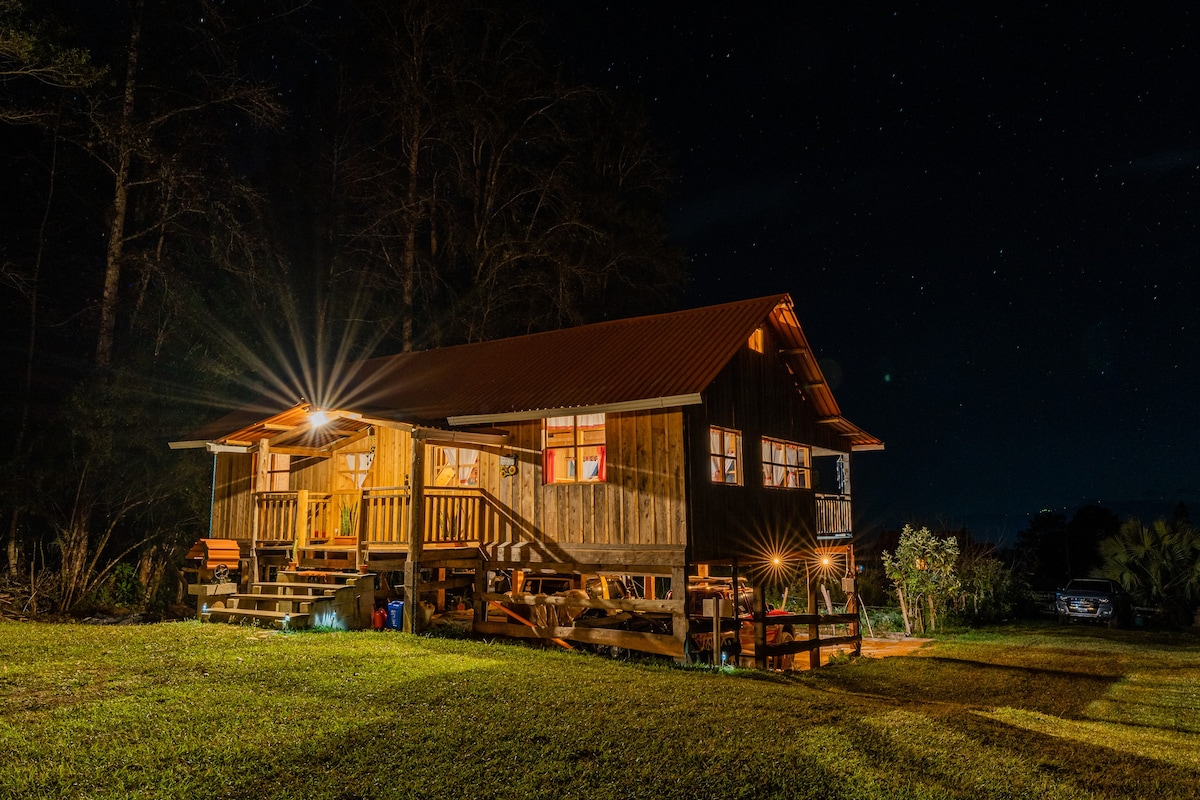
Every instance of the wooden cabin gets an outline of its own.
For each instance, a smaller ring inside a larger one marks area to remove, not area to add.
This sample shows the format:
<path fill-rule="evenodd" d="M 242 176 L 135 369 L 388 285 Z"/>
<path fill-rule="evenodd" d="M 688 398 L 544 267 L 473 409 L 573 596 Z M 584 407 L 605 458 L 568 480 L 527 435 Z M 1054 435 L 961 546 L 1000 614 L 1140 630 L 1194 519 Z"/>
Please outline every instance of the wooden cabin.
<path fill-rule="evenodd" d="M 205 448 L 215 457 L 210 538 L 238 541 L 250 580 L 262 581 L 286 567 L 403 574 L 404 597 L 414 598 L 469 585 L 476 632 L 589 643 L 684 657 L 696 646 L 688 631 L 752 626 L 754 661 L 818 651 L 822 626 L 844 624 L 850 633 L 832 642 L 857 645 L 849 455 L 882 447 L 882 442 L 843 417 L 786 294 L 708 307 L 373 359 L 353 365 L 334 379 L 326 396 L 276 404 L 264 400 L 229 415 L 171 446 Z M 690 588 L 719 573 L 753 590 L 752 609 L 736 602 L 700 610 L 689 603 Z M 799 576 L 808 575 L 808 613 L 766 619 L 765 593 Z M 522 592 L 530 577 L 548 573 L 578 579 L 567 596 Z M 639 588 L 637 597 L 587 589 L 588 576 L 630 576 L 622 584 Z M 846 595 L 842 614 L 818 613 L 821 580 Z M 767 642 L 782 623 L 796 633 L 787 642 Z M 405 628 L 413 630 L 417 603 L 405 604 Z M 620 625 L 609 618 L 652 620 L 654 624 Z M 721 609 L 730 606 L 735 619 L 720 621 Z M 511 585 L 497 591 L 496 575 Z"/>

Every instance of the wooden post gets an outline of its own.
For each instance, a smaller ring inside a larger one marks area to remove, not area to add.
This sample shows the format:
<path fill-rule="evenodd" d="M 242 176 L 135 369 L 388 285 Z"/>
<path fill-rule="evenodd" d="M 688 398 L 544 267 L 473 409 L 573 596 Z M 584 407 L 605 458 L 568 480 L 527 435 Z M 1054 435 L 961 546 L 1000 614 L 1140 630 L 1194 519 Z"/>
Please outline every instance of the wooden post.
<path fill-rule="evenodd" d="M 310 529 L 308 513 L 309 490 L 297 490 L 294 552 L 296 553 L 296 567 L 300 566 L 302 550 L 309 545 Z"/>
<path fill-rule="evenodd" d="M 411 434 L 412 438 L 410 474 L 409 547 L 404 569 L 404 586 L 403 631 L 407 633 L 418 633 L 420 614 L 419 606 L 420 598 L 419 588 L 420 572 L 419 564 L 422 554 L 424 535 L 424 464 L 425 446 L 423 433 L 414 428 Z"/>
<path fill-rule="evenodd" d="M 687 648 L 689 638 L 687 608 L 688 600 L 686 566 L 680 566 L 672 567 L 670 590 L 670 596 L 674 599 L 682 601 L 684 609 L 672 617 L 672 637 L 676 641 L 679 650 L 683 655 L 677 658 L 678 663 L 687 663 L 689 655 Z"/>
<path fill-rule="evenodd" d="M 486 621 L 488 604 L 482 597 L 488 591 L 487 566 L 481 553 L 475 570 L 473 600 L 473 618 L 472 623 L 473 627 Z"/>
<path fill-rule="evenodd" d="M 250 554 L 251 574 L 248 578 L 250 585 L 261 580 L 258 553 L 258 540 L 261 533 L 260 526 L 261 511 L 257 500 L 263 492 L 269 491 L 270 487 L 269 477 L 270 451 L 269 439 L 264 438 L 259 441 L 251 494 L 251 503 L 252 525 Z"/>
<path fill-rule="evenodd" d="M 847 603 L 847 613 L 854 614 L 854 621 L 849 625 L 850 634 L 856 637 L 853 656 L 861 656 L 862 647 L 861 642 L 861 625 L 860 620 L 857 587 L 857 575 L 853 545 L 846 545 L 848 570 L 853 591 L 848 594 Z"/>
<path fill-rule="evenodd" d="M 753 588 L 753 599 L 752 599 L 754 618 L 753 628 L 754 632 L 755 664 L 756 668 L 763 670 L 767 669 L 766 642 L 766 625 L 765 621 L 766 609 L 765 591 L 761 584 L 756 584 Z"/>
<path fill-rule="evenodd" d="M 365 491 L 359 491 L 356 555 L 356 564 L 360 569 L 369 564 L 369 533 L 368 524 L 369 502 Z"/>
<path fill-rule="evenodd" d="M 713 639 L 712 650 L 712 663 L 714 667 L 724 666 L 721 661 L 722 637 L 721 623 L 722 617 L 722 599 L 717 596 L 706 602 L 711 603 L 712 609 L 712 635 Z"/>
<path fill-rule="evenodd" d="M 816 600 L 816 580 L 814 572 L 811 568 L 810 562 L 807 558 L 805 563 L 807 592 L 807 614 L 814 615 L 818 613 L 818 606 Z M 809 650 L 810 668 L 815 669 L 820 668 L 820 633 L 818 624 L 809 624 L 808 629 L 808 639 L 817 644 Z"/>

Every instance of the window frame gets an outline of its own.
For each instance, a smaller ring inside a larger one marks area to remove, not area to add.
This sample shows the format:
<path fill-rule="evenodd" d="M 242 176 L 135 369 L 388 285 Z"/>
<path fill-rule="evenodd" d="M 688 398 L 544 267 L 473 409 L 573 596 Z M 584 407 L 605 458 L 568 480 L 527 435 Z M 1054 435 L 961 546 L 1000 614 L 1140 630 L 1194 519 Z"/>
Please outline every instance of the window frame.
<path fill-rule="evenodd" d="M 763 484 L 764 488 L 789 490 L 802 489 L 812 489 L 812 461 L 811 446 L 779 438 L 763 435 L 761 439 L 760 449 Z M 800 456 L 794 464 L 788 464 L 788 453 L 790 449 Z M 783 470 L 783 483 L 775 483 L 774 479 L 777 467 Z M 776 447 L 781 448 L 783 461 L 775 461 Z M 792 485 L 790 479 L 794 473 L 797 485 Z"/>
<path fill-rule="evenodd" d="M 593 485 L 607 483 L 607 416 L 602 413 L 565 415 L 542 418 L 543 461 L 542 480 L 543 485 Z M 570 444 L 551 444 L 552 436 L 562 434 L 551 434 L 552 423 L 560 423 L 556 427 L 561 430 L 566 427 L 561 421 L 571 420 Z M 595 460 L 596 469 L 594 477 L 583 477 L 588 470 L 582 466 Z M 565 474 L 558 476 L 556 465 L 560 453 L 564 456 Z M 600 438 L 596 440 L 597 431 Z"/>
<path fill-rule="evenodd" d="M 710 481 L 715 485 L 740 486 L 744 485 L 743 435 L 740 430 L 714 425 L 709 425 L 709 468 Z M 729 481 L 724 478 L 730 474 L 729 466 L 733 467 L 734 479 Z M 729 452 L 729 440 L 734 442 L 733 453 Z M 719 442 L 714 441 L 714 434 L 720 437 Z M 719 480 L 718 475 L 723 476 Z"/>
<path fill-rule="evenodd" d="M 463 447 L 452 445 L 440 445 L 434 445 L 434 452 L 430 461 L 429 485 L 438 488 L 478 488 L 480 484 L 480 469 L 482 461 L 482 451 L 477 448 Z M 453 470 L 455 481 L 450 484 L 438 484 L 438 473 L 448 469 Z M 461 457 L 465 453 L 474 454 L 474 460 L 465 463 Z M 442 459 L 447 451 L 453 452 L 453 461 Z M 467 470 L 467 478 L 464 483 L 463 469 Z M 470 482 L 470 477 L 473 473 L 475 482 Z"/>

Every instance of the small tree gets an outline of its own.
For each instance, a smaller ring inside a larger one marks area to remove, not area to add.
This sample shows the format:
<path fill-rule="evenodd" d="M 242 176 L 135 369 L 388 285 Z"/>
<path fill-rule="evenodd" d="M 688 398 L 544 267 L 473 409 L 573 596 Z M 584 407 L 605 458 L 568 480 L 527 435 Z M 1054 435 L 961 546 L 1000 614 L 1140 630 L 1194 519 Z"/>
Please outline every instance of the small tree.
<path fill-rule="evenodd" d="M 901 532 L 899 544 L 894 555 L 886 551 L 881 555 L 886 575 L 895 587 L 904 620 L 906 634 L 912 635 L 914 628 L 922 633 L 935 631 L 939 608 L 944 610 L 951 597 L 959 590 L 960 584 L 955 568 L 959 553 L 957 541 L 952 537 L 941 538 L 930 532 L 928 528 L 914 529 L 906 524 Z"/>

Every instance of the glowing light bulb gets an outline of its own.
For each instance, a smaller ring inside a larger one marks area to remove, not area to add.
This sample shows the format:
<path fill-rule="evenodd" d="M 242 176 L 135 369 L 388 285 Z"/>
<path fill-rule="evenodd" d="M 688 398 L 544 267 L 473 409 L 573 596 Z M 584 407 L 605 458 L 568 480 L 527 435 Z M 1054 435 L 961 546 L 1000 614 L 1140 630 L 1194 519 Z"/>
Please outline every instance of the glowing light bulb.
<path fill-rule="evenodd" d="M 308 415 L 308 422 L 312 428 L 318 428 L 327 424 L 330 420 L 326 412 L 318 409 L 310 412 Z"/>

